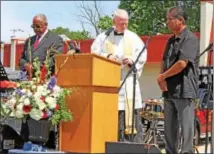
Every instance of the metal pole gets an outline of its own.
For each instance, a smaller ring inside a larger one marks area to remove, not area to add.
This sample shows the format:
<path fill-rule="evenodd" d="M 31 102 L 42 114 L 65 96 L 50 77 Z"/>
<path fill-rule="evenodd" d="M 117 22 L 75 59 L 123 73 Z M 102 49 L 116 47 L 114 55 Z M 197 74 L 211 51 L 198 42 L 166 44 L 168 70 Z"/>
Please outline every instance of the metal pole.
<path fill-rule="evenodd" d="M 133 65 L 134 69 L 133 67 L 133 100 L 132 104 L 133 102 L 132 115 L 132 128 L 131 133 L 132 131 L 131 141 L 134 142 L 134 127 L 136 123 L 135 122 L 135 103 L 136 105 L 135 101 L 136 97 L 135 99 L 136 93 L 136 83 L 137 77 L 136 79 L 137 72 L 136 65 Z"/>

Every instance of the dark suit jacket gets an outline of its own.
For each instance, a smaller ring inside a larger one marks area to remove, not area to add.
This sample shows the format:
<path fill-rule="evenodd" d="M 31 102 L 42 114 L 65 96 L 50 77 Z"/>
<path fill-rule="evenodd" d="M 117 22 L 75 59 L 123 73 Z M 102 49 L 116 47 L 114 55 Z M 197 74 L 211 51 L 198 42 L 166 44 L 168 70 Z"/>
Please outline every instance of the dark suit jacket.
<path fill-rule="evenodd" d="M 63 46 L 63 41 L 61 37 L 49 31 L 48 32 L 42 39 L 38 45 L 34 50 L 33 45 L 35 43 L 36 39 L 36 35 L 33 36 L 26 40 L 25 44 L 24 45 L 24 50 L 22 53 L 21 59 L 20 59 L 19 63 L 20 69 L 24 69 L 25 64 L 29 62 L 30 62 L 29 52 L 28 47 L 29 46 L 28 44 L 30 43 L 30 48 L 31 52 L 32 62 L 35 57 L 38 57 L 40 62 L 42 63 L 45 61 L 47 53 L 47 50 L 53 46 L 53 49 L 57 50 L 57 51 L 62 53 L 64 49 Z M 50 67 L 54 68 L 54 62 L 53 53 L 51 56 L 51 65 Z M 29 41 L 30 39 L 30 42 Z"/>

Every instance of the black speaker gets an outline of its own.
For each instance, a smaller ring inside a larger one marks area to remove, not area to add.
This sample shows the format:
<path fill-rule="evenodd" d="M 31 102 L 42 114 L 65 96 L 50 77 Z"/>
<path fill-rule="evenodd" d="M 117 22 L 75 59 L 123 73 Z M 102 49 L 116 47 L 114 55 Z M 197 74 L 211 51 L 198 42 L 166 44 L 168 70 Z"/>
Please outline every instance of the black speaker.
<path fill-rule="evenodd" d="M 152 154 L 161 154 L 161 150 L 156 146 L 158 145 L 150 144 L 133 143 L 129 142 L 131 143 L 125 142 L 106 142 L 105 148 L 105 152 L 106 154 L 111 153 L 137 153 L 150 154 L 154 153 Z"/>

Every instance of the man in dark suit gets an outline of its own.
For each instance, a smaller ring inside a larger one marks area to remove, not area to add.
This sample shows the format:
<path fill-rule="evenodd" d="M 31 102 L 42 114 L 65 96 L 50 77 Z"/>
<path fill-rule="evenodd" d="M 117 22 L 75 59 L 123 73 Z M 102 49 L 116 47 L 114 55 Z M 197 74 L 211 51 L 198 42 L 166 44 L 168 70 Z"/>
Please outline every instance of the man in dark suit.
<path fill-rule="evenodd" d="M 48 30 L 48 22 L 46 16 L 43 14 L 37 14 L 33 19 L 33 23 L 31 26 L 33 29 L 35 33 L 35 35 L 26 40 L 20 61 L 19 60 L 20 69 L 25 70 L 29 73 L 27 74 L 33 74 L 31 73 L 32 69 L 32 63 L 35 58 L 38 57 L 40 62 L 42 63 L 45 61 L 47 54 L 47 50 L 51 48 L 60 53 L 64 52 L 63 51 L 63 42 L 62 38 L 57 35 L 53 33 Z M 52 69 L 52 74 L 54 71 L 54 60 L 53 55 L 56 54 L 52 52 L 50 58 L 51 56 L 51 62 L 50 66 Z"/>

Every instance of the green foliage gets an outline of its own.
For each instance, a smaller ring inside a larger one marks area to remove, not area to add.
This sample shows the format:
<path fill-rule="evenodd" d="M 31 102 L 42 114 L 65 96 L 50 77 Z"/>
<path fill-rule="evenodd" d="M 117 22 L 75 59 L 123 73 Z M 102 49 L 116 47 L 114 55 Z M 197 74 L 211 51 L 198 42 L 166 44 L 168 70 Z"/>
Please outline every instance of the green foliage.
<path fill-rule="evenodd" d="M 200 2 L 199 0 L 191 1 L 179 1 L 166 0 L 152 1 L 132 0 L 121 0 L 119 7 L 120 8 L 127 10 L 130 16 L 129 25 L 129 29 L 135 32 L 139 35 L 147 35 L 152 34 L 150 33 L 154 31 L 154 24 L 158 22 L 159 21 L 163 22 L 166 21 L 166 16 L 168 9 L 175 6 L 179 4 L 183 6 L 187 10 L 189 17 L 189 19 L 187 23 L 191 30 L 194 31 L 199 31 L 200 25 Z M 160 28 L 159 31 L 161 33 L 170 33 L 167 28 Z"/>
<path fill-rule="evenodd" d="M 101 17 L 98 23 L 98 28 L 99 28 L 103 31 L 107 30 L 107 29 L 113 25 L 112 18 L 108 16 L 103 16 L 105 17 Z"/>
<path fill-rule="evenodd" d="M 53 32 L 54 32 L 59 35 L 63 34 L 65 35 L 72 40 L 80 40 L 89 39 L 91 38 L 88 31 L 70 31 L 70 29 L 68 28 L 58 27 L 55 29 L 50 30 Z"/>
<path fill-rule="evenodd" d="M 57 99 L 57 103 L 58 103 L 60 107 L 59 110 L 58 110 L 54 113 L 50 119 L 52 124 L 55 125 L 62 121 L 65 122 L 71 121 L 73 117 L 72 113 L 71 112 L 68 108 L 66 102 L 65 103 L 66 96 L 70 95 L 71 91 L 72 90 L 67 89 L 63 89 L 63 90 L 62 94 L 61 92 L 59 98 Z"/>

